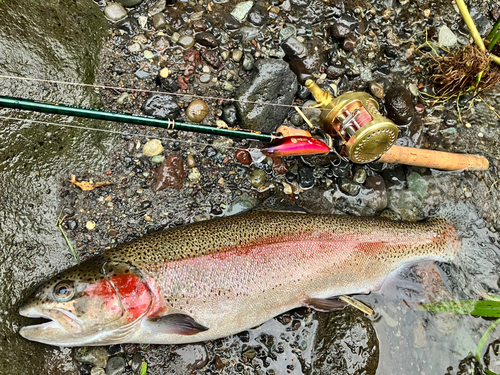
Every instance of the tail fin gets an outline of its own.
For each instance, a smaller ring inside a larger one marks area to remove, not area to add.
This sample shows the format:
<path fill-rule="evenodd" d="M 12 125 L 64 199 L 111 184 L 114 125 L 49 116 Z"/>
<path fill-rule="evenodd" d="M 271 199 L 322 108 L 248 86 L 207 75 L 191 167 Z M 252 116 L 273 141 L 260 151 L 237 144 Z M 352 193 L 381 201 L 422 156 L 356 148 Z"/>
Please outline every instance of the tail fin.
<path fill-rule="evenodd" d="M 488 230 L 485 220 L 481 218 L 475 206 L 463 204 L 441 206 L 434 215 L 444 218 L 454 225 L 461 240 L 461 249 L 456 260 L 453 264 L 441 266 L 447 277 L 445 281 L 454 294 L 463 298 L 475 299 L 488 292 L 499 294 L 500 256 L 499 240 L 497 234 Z"/>

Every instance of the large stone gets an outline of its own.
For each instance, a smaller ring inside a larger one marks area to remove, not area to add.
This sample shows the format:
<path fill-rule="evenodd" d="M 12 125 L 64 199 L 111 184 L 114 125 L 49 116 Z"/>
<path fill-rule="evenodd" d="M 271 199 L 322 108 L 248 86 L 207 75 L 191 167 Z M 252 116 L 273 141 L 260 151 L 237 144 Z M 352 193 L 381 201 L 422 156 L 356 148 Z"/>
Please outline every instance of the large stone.
<path fill-rule="evenodd" d="M 247 102 L 254 102 L 259 101 L 265 103 L 273 103 L 290 105 L 297 90 L 297 79 L 293 73 L 289 68 L 287 63 L 281 60 L 270 60 L 259 60 L 254 65 L 253 71 L 239 87 L 235 96 L 236 101 L 235 105 L 242 123 L 242 127 L 244 128 L 266 132 L 272 132 L 284 121 L 290 108 L 270 105 L 260 105 Z"/>
<path fill-rule="evenodd" d="M 79 368 L 74 360 L 71 349 L 42 345 L 26 340 L 19 335 L 19 327 L 34 323 L 28 318 L 20 317 L 17 310 L 35 285 L 59 271 L 74 265 L 74 258 L 67 256 L 67 244 L 62 236 L 54 235 L 54 223 L 61 210 L 60 186 L 71 174 L 86 170 L 105 171 L 111 163 L 110 158 L 119 139 L 114 134 L 71 128 L 62 128 L 54 124 L 119 131 L 121 126 L 94 120 L 5 109 L 1 109 L 2 116 L 16 118 L 17 120 L 2 119 L 2 130 L 0 134 L 0 193 L 2 225 L 0 231 L 0 306 L 1 316 L 0 373 L 13 373 L 27 375 L 50 374 L 79 374 Z M 25 0 L 11 1 L 1 0 L 0 8 L 0 74 L 5 75 L 90 84 L 94 84 L 101 44 L 109 26 L 100 8 L 92 0 Z M 1 79 L 0 95 L 22 97 L 47 102 L 57 102 L 85 107 L 96 107 L 102 105 L 99 96 L 92 88 L 42 82 Z M 51 123 L 42 125 L 36 121 Z"/>
<path fill-rule="evenodd" d="M 176 118 L 180 111 L 177 101 L 176 97 L 169 95 L 157 94 L 153 94 L 146 100 L 143 106 L 143 112 L 147 115 L 160 118 Z"/>

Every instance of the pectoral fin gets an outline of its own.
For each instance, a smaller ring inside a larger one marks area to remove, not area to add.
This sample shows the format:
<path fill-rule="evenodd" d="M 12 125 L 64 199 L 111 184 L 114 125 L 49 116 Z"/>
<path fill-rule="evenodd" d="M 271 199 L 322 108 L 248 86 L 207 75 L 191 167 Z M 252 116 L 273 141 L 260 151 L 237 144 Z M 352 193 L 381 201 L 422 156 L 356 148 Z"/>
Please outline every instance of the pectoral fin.
<path fill-rule="evenodd" d="M 343 310 L 348 304 L 340 300 L 334 299 L 311 298 L 307 297 L 303 302 L 303 306 L 311 308 L 317 311 L 326 312 L 332 311 Z"/>
<path fill-rule="evenodd" d="M 171 314 L 158 318 L 153 318 L 147 319 L 146 324 L 152 328 L 153 330 L 170 334 L 190 335 L 194 335 L 204 331 L 208 330 L 208 328 L 202 325 L 197 322 L 191 317 L 187 315 L 181 314 Z"/>

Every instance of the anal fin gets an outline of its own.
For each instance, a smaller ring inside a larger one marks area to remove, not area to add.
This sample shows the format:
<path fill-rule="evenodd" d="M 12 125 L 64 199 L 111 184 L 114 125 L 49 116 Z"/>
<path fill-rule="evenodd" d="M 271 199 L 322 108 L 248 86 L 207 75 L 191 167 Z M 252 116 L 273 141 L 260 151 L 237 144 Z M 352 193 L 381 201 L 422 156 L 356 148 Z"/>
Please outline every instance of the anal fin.
<path fill-rule="evenodd" d="M 324 312 L 343 310 L 348 304 L 340 300 L 336 299 L 331 299 L 313 298 L 307 297 L 303 302 L 303 306 L 311 308 L 317 311 Z"/>
<path fill-rule="evenodd" d="M 191 317 L 187 315 L 181 314 L 171 314 L 158 318 L 153 318 L 147 319 L 146 324 L 154 330 L 170 334 L 189 335 L 194 335 L 208 330 L 208 328 L 202 325 L 197 322 Z"/>

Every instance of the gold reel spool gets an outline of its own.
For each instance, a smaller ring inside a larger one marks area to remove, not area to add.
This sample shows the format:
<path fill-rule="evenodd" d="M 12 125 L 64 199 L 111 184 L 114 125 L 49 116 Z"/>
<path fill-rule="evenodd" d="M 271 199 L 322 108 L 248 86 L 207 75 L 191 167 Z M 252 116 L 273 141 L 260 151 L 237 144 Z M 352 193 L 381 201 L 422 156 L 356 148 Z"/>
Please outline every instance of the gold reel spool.
<path fill-rule="evenodd" d="M 393 146 L 397 139 L 399 130 L 395 124 L 381 115 L 378 110 L 378 104 L 374 98 L 367 93 L 361 92 L 350 92 L 342 95 L 332 101 L 322 108 L 322 112 L 320 118 L 324 131 L 329 134 L 336 134 L 343 139 L 346 153 L 350 160 L 356 163 L 368 163 L 378 159 Z"/>

